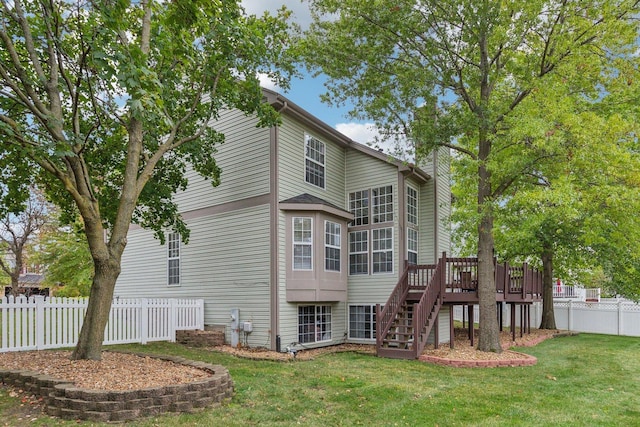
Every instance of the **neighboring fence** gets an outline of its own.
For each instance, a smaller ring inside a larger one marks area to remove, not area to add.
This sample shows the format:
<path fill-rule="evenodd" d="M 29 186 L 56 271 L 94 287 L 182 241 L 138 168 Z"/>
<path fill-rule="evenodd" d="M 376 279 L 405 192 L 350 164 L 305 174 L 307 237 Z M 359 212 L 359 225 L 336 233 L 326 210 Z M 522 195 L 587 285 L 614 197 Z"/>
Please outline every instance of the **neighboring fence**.
<path fill-rule="evenodd" d="M 553 298 L 559 298 L 576 299 L 581 301 L 596 302 L 600 301 L 601 297 L 601 288 L 588 288 L 576 287 L 569 285 L 553 285 Z"/>
<path fill-rule="evenodd" d="M 557 329 L 580 332 L 632 336 L 640 336 L 640 304 L 620 299 L 622 300 L 603 300 L 599 302 L 567 301 L 554 301 L 554 312 Z M 530 310 L 531 325 L 533 329 L 540 325 L 542 314 L 542 303 L 532 303 Z M 462 321 L 463 319 L 468 320 L 462 306 L 455 306 L 454 311 L 454 320 Z M 507 304 L 503 304 L 503 322 L 506 327 L 510 327 L 510 309 Z M 476 322 L 480 318 L 477 304 L 474 308 L 474 318 Z M 520 327 L 520 309 L 518 306 L 516 318 L 516 327 Z"/>
<path fill-rule="evenodd" d="M 88 301 L 84 298 L 46 298 L 39 296 L 14 298 L 10 296 L 0 299 L 0 352 L 71 347 L 76 344 L 83 321 Z M 152 341 L 175 341 L 175 330 L 204 329 L 204 301 L 200 299 L 127 299 L 117 298 L 113 300 L 109 318 L 105 331 L 103 344 L 146 343 Z"/>

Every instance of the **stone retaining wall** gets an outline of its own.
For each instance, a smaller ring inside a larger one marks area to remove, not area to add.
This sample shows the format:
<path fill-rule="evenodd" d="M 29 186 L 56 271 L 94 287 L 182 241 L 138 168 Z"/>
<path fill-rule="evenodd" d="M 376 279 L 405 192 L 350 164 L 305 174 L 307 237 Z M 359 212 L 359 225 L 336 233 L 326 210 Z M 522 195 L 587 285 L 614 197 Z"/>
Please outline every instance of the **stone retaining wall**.
<path fill-rule="evenodd" d="M 224 331 L 214 330 L 207 330 L 203 331 L 199 330 L 178 330 L 176 333 L 176 342 L 187 346 L 196 347 L 210 347 L 221 346 L 225 344 L 225 335 Z"/>
<path fill-rule="evenodd" d="M 227 370 L 223 366 L 191 361 L 178 357 L 158 357 L 159 359 L 182 364 L 211 372 L 212 376 L 195 382 L 127 391 L 110 391 L 82 389 L 67 381 L 53 378 L 36 372 L 0 370 L 0 381 L 6 384 L 42 397 L 45 403 L 47 414 L 73 420 L 79 419 L 100 422 L 126 421 L 142 417 L 152 416 L 167 412 L 190 412 L 227 401 L 233 396 L 233 382 Z M 143 355 L 148 358 L 157 356 Z"/>

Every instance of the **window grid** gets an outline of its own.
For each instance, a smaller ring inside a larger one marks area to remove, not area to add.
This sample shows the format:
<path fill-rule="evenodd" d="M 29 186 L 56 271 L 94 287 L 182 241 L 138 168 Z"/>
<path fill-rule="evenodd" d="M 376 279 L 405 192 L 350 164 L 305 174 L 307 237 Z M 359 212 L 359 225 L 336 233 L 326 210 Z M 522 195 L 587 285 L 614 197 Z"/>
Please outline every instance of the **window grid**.
<path fill-rule="evenodd" d="M 298 342 L 301 344 L 325 341 L 331 340 L 331 306 L 316 306 L 311 305 L 307 306 L 298 306 Z"/>
<path fill-rule="evenodd" d="M 349 200 L 350 212 L 354 215 L 354 219 L 350 223 L 350 225 L 358 226 L 361 225 L 369 225 L 369 190 L 361 190 L 349 194 Z"/>
<path fill-rule="evenodd" d="M 313 267 L 312 262 L 312 219 L 305 217 L 293 217 L 293 270 L 312 270 Z"/>
<path fill-rule="evenodd" d="M 354 339 L 376 339 L 376 318 L 375 305 L 354 305 L 349 307 L 349 338 Z"/>
<path fill-rule="evenodd" d="M 167 234 L 167 282 L 169 286 L 176 286 L 180 285 L 180 233 L 172 232 Z"/>
<path fill-rule="evenodd" d="M 414 265 L 418 264 L 418 232 L 414 229 L 408 227 L 407 234 L 407 243 L 408 263 Z"/>
<path fill-rule="evenodd" d="M 341 243 L 340 238 L 341 231 L 340 224 L 329 221 L 325 221 L 325 269 L 328 271 L 340 271 L 340 247 Z"/>
<path fill-rule="evenodd" d="M 368 238 L 368 230 L 362 231 L 349 232 L 349 275 L 355 275 L 368 274 L 369 259 L 368 256 L 369 251 Z"/>
<path fill-rule="evenodd" d="M 373 223 L 380 223 L 393 221 L 393 189 L 391 185 L 372 189 L 372 217 Z"/>
<path fill-rule="evenodd" d="M 325 187 L 325 144 L 317 139 L 308 135 L 305 135 L 305 181 L 311 184 L 324 189 Z"/>
<path fill-rule="evenodd" d="M 407 189 L 407 222 L 414 225 L 418 225 L 418 195 L 417 190 L 412 187 L 408 186 Z"/>
<path fill-rule="evenodd" d="M 372 229 L 372 254 L 373 258 L 372 263 L 372 273 L 393 273 L 393 229 L 391 228 Z"/>

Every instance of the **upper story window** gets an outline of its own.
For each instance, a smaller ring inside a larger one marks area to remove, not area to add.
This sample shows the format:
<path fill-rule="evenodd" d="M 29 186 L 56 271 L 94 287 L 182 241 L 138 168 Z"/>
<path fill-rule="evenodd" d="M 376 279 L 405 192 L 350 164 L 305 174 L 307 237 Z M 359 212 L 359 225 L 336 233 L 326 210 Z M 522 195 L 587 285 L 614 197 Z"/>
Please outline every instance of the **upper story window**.
<path fill-rule="evenodd" d="M 390 185 L 377 188 L 373 188 L 371 191 L 372 197 L 372 219 L 373 223 L 380 223 L 393 221 L 393 187 Z"/>
<path fill-rule="evenodd" d="M 407 221 L 409 224 L 418 225 L 418 194 L 417 190 L 410 186 L 407 186 Z"/>
<path fill-rule="evenodd" d="M 407 251 L 408 263 L 414 265 L 418 264 L 418 233 L 415 229 L 409 228 L 407 230 Z"/>
<path fill-rule="evenodd" d="M 306 217 L 293 217 L 293 270 L 312 270 L 312 218 Z"/>
<path fill-rule="evenodd" d="M 353 192 L 349 194 L 349 204 L 350 212 L 354 215 L 354 219 L 351 221 L 350 225 L 369 225 L 369 190 L 364 190 Z"/>
<path fill-rule="evenodd" d="M 175 232 L 167 233 L 167 282 L 169 286 L 176 286 L 180 285 L 180 234 Z"/>
<path fill-rule="evenodd" d="M 372 230 L 372 267 L 373 273 L 393 273 L 393 228 L 380 228 Z"/>
<path fill-rule="evenodd" d="M 325 144 L 312 136 L 305 134 L 305 181 L 323 189 L 325 188 Z"/>
<path fill-rule="evenodd" d="M 369 261 L 368 230 L 363 230 L 361 231 L 354 231 L 349 233 L 349 274 L 352 275 L 369 274 Z"/>
<path fill-rule="evenodd" d="M 340 261 L 341 229 L 340 224 L 329 221 L 325 221 L 325 269 L 328 271 L 333 271 L 340 272 Z"/>

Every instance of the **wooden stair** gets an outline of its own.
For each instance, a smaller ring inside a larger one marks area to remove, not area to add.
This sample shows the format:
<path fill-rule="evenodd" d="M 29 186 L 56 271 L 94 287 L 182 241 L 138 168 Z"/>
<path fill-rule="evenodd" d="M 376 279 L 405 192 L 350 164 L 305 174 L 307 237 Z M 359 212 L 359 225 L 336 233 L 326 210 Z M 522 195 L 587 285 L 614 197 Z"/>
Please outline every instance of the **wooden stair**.
<path fill-rule="evenodd" d="M 425 347 L 428 336 L 437 322 L 437 317 L 442 305 L 441 262 L 436 265 L 432 266 L 407 266 L 383 310 L 378 305 L 376 318 L 378 335 L 376 341 L 377 356 L 400 359 L 417 359 Z M 422 274 L 418 277 L 413 272 L 430 271 L 429 275 Z"/>

